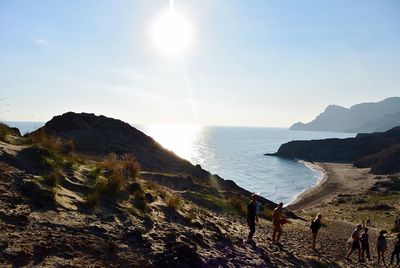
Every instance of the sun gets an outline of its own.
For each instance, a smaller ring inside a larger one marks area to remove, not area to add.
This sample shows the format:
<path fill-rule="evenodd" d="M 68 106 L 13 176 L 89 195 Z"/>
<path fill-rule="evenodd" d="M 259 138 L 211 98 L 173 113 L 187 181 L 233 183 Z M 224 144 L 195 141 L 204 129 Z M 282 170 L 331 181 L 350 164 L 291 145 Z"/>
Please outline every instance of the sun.
<path fill-rule="evenodd" d="M 157 18 L 153 26 L 152 33 L 154 42 L 157 48 L 162 52 L 168 55 L 175 56 L 180 55 L 184 53 L 189 49 L 191 44 L 193 40 L 193 29 L 191 24 L 187 18 L 175 10 L 174 9 L 170 9 Z"/>

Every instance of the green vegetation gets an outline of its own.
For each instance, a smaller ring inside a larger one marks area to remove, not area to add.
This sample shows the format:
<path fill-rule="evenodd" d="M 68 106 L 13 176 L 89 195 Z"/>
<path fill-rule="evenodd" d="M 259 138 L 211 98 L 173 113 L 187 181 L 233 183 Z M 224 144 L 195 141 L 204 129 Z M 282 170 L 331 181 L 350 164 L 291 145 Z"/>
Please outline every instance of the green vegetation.
<path fill-rule="evenodd" d="M 135 180 L 140 175 L 140 166 L 137 160 L 131 155 L 125 154 L 121 156 L 118 156 L 114 153 L 110 153 L 98 164 L 88 172 L 87 177 L 90 184 L 94 184 L 93 191 L 87 196 L 87 200 L 86 202 L 88 206 L 93 208 L 97 206 L 101 197 L 109 198 L 116 201 L 120 195 L 121 191 L 125 189 L 127 182 Z M 142 191 L 138 191 L 135 195 L 133 202 L 140 210 L 147 210 L 147 205 L 145 201 L 144 194 Z"/>
<path fill-rule="evenodd" d="M 232 196 L 227 198 L 221 195 L 217 196 L 217 195 L 206 194 L 195 192 L 186 192 L 189 199 L 201 206 L 203 206 L 218 212 L 226 212 L 238 215 L 245 215 L 246 212 L 245 207 L 245 202 L 243 198 L 238 196 Z"/>

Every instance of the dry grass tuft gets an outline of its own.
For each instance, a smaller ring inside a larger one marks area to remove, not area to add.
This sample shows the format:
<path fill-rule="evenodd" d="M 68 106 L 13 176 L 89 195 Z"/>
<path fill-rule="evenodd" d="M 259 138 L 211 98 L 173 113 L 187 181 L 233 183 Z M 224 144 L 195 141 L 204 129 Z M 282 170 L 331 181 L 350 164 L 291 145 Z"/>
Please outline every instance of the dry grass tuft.
<path fill-rule="evenodd" d="M 170 195 L 166 198 L 166 202 L 167 206 L 175 210 L 177 210 L 181 207 L 182 203 L 182 201 L 179 196 L 175 195 Z"/>
<path fill-rule="evenodd" d="M 121 158 L 122 165 L 124 169 L 127 176 L 133 179 L 137 178 L 139 175 L 141 170 L 140 165 L 136 158 L 133 155 L 129 154 L 124 154 Z"/>
<path fill-rule="evenodd" d="M 246 215 L 247 211 L 243 197 L 239 194 L 235 194 L 231 196 L 228 201 L 229 205 L 231 205 L 238 213 L 242 215 Z"/>

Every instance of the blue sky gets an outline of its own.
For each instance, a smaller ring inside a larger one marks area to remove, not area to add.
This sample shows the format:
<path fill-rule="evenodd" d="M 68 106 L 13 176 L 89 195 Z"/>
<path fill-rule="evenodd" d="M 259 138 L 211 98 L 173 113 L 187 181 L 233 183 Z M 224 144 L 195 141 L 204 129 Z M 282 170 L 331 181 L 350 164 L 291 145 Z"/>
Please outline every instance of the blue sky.
<path fill-rule="evenodd" d="M 20 1 L 2 0 L 0 4 L 0 96 L 0 120 L 45 121 L 66 111 L 91 112 L 118 118 L 131 123 L 175 123 L 213 125 L 286 126 L 298 121 L 310 121 L 329 104 L 348 106 L 361 102 L 382 100 L 387 97 L 400 95 L 400 1 L 318 1 L 301 1 L 175 0 L 175 8 L 193 24 L 194 41 L 187 53 L 178 57 L 168 57 L 156 49 L 151 38 L 151 28 L 156 18 L 168 8 L 168 0 L 118 1 L 71 0 L 59 1 Z"/>

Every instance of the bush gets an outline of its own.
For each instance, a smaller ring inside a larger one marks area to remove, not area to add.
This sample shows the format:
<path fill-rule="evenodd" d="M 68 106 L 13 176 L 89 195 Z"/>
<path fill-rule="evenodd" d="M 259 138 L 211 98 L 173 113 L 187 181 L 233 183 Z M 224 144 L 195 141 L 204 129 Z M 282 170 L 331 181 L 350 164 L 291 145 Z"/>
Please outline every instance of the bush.
<path fill-rule="evenodd" d="M 114 153 L 110 153 L 103 159 L 102 164 L 103 168 L 108 172 L 112 172 L 117 170 L 121 170 L 122 168 L 121 163 L 118 159 L 117 155 Z"/>
<path fill-rule="evenodd" d="M 54 153 L 58 153 L 62 151 L 63 145 L 61 139 L 55 136 L 47 134 L 44 129 L 40 129 L 39 131 L 29 134 L 29 138 L 32 142 L 40 147 L 40 148 L 48 150 L 48 151 Z"/>
<path fill-rule="evenodd" d="M 127 176 L 133 179 L 138 177 L 140 173 L 141 170 L 140 165 L 136 158 L 133 155 L 129 154 L 124 154 L 121 159 L 122 165 L 124 169 Z"/>

